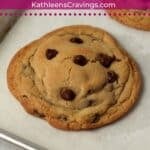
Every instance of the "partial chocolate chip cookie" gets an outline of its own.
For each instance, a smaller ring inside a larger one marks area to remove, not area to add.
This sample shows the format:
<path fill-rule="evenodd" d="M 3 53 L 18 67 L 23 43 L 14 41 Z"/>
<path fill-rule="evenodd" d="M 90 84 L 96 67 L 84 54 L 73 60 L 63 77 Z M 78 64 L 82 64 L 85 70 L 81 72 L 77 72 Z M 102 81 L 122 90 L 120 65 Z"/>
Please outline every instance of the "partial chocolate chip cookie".
<path fill-rule="evenodd" d="M 121 49 L 114 39 L 105 31 L 101 29 L 89 26 L 81 25 L 74 26 L 71 26 L 58 29 L 31 43 L 20 50 L 13 58 L 8 68 L 7 76 L 9 89 L 20 102 L 26 110 L 27 112 L 40 117 L 46 120 L 55 127 L 68 130 L 76 130 L 97 128 L 116 120 L 125 114 L 134 104 L 140 91 L 141 80 L 139 72 L 135 63 L 127 53 Z"/>
<path fill-rule="evenodd" d="M 144 30 L 150 31 L 150 18 L 149 13 L 150 15 L 150 10 L 108 10 L 108 12 L 111 16 L 114 19 L 122 23 L 131 27 L 139 29 Z"/>

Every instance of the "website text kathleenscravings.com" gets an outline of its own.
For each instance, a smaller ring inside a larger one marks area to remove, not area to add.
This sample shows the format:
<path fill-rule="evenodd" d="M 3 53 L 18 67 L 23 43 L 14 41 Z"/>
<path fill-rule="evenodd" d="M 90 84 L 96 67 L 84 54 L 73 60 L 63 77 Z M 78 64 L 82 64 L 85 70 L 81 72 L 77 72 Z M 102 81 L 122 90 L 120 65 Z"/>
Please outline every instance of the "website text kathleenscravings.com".
<path fill-rule="evenodd" d="M 116 4 L 114 3 L 101 3 L 103 2 L 96 3 L 92 3 L 88 2 L 90 3 L 84 2 L 85 1 L 78 3 L 80 2 L 63 2 L 65 3 L 59 2 L 54 3 L 50 2 L 40 2 L 32 1 L 31 3 L 31 7 L 34 9 L 101 9 L 106 8 L 104 9 L 109 8 L 107 9 L 111 8 L 110 9 L 116 8 Z"/>

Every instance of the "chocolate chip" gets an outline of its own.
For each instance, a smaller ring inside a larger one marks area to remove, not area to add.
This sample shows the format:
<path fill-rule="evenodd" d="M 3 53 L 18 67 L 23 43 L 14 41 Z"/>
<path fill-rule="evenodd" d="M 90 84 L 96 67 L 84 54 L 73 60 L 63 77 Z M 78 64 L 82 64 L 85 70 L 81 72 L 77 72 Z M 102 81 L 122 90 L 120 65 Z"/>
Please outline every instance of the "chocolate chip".
<path fill-rule="evenodd" d="M 118 75 L 113 71 L 108 71 L 110 72 L 107 72 L 108 77 L 107 78 L 108 83 L 111 83 L 117 80 L 118 79 Z"/>
<path fill-rule="evenodd" d="M 95 91 L 93 89 L 89 89 L 87 92 L 87 95 L 89 95 L 93 93 Z"/>
<path fill-rule="evenodd" d="M 87 59 L 82 55 L 76 55 L 73 60 L 75 64 L 82 66 L 86 65 L 87 63 Z"/>
<path fill-rule="evenodd" d="M 74 37 L 69 40 L 73 43 L 82 44 L 83 42 L 83 40 L 78 37 Z"/>
<path fill-rule="evenodd" d="M 93 115 L 91 119 L 91 123 L 95 123 L 99 121 L 100 119 L 100 114 L 97 113 Z"/>
<path fill-rule="evenodd" d="M 75 98 L 76 94 L 70 89 L 66 88 L 62 88 L 60 91 L 60 94 L 63 99 L 69 101 L 71 101 Z"/>
<path fill-rule="evenodd" d="M 62 114 L 63 115 L 60 115 L 56 118 L 62 121 L 67 121 L 68 120 L 67 117 L 68 116 L 66 116 Z"/>
<path fill-rule="evenodd" d="M 92 99 L 91 99 L 87 101 L 87 107 L 94 106 L 96 103 L 96 101 Z"/>
<path fill-rule="evenodd" d="M 53 58 L 58 54 L 57 50 L 53 49 L 47 49 L 46 52 L 46 56 L 48 60 L 49 60 Z"/>
<path fill-rule="evenodd" d="M 112 57 L 102 53 L 101 53 L 97 55 L 96 60 L 98 60 L 100 63 L 102 65 L 107 68 L 108 68 L 115 59 L 115 56 Z"/>
<path fill-rule="evenodd" d="M 37 117 L 44 118 L 46 116 L 44 114 L 37 111 L 38 110 L 33 110 L 33 114 Z"/>
<path fill-rule="evenodd" d="M 22 98 L 28 98 L 28 96 L 26 95 L 22 95 Z"/>

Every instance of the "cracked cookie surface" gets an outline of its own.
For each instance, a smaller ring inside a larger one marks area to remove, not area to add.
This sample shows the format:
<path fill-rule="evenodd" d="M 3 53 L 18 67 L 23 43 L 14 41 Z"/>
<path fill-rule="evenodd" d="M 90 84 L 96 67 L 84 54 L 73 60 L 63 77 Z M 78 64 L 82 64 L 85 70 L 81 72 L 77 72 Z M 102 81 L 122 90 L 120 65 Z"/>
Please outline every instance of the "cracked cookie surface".
<path fill-rule="evenodd" d="M 20 50 L 13 58 L 8 68 L 7 74 L 8 86 L 13 95 L 17 98 L 26 110 L 29 113 L 44 119 L 54 126 L 58 128 L 69 130 L 79 130 L 84 129 L 97 128 L 116 120 L 125 114 L 131 107 L 137 99 L 141 84 L 140 75 L 136 65 L 127 53 L 121 49 L 113 38 L 105 31 L 101 29 L 89 26 L 81 25 L 74 26 L 71 26 L 58 29 L 29 44 Z"/>
<path fill-rule="evenodd" d="M 136 28 L 142 30 L 150 31 L 150 15 L 149 17 L 150 10 L 108 10 L 108 13 L 111 13 L 111 17 L 116 20 L 122 23 L 131 27 Z"/>

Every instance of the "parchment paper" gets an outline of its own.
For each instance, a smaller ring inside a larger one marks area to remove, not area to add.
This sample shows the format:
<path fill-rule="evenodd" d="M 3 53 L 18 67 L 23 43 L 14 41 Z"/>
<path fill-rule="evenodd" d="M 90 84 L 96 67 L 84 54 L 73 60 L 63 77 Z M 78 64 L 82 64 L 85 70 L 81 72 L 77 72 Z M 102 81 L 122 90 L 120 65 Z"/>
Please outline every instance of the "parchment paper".
<path fill-rule="evenodd" d="M 22 16 L 8 34 L 0 46 L 0 128 L 2 128 L 41 145 L 51 150 L 121 150 L 140 150 L 144 148 L 144 150 L 150 150 L 150 141 L 149 143 L 150 135 L 150 32 L 142 31 L 130 28 L 119 23 L 111 19 L 107 16 L 80 16 L 76 17 L 70 16 Z M 18 50 L 26 44 L 40 37 L 44 34 L 57 28 L 67 25 L 72 25 L 74 24 L 86 24 L 95 26 L 100 27 L 106 30 L 110 33 L 117 39 L 121 46 L 129 52 L 133 56 L 140 66 L 143 78 L 143 87 L 142 94 L 138 102 L 134 108 L 122 119 L 112 124 L 96 130 L 75 132 L 69 131 L 64 131 L 56 129 L 50 126 L 47 122 L 37 118 L 33 117 L 25 112 L 20 104 L 15 99 L 9 91 L 7 87 L 6 76 L 7 67 L 12 57 Z M 67 11 L 72 12 L 83 12 L 79 11 Z M 101 11 L 96 11 L 92 11 L 97 13 Z M 66 11 L 60 11 L 61 13 Z"/>

